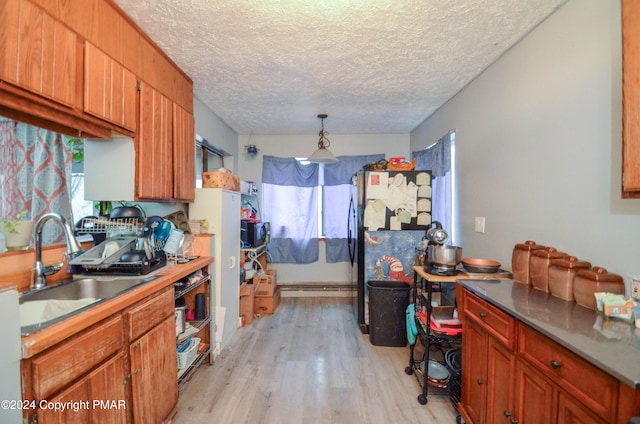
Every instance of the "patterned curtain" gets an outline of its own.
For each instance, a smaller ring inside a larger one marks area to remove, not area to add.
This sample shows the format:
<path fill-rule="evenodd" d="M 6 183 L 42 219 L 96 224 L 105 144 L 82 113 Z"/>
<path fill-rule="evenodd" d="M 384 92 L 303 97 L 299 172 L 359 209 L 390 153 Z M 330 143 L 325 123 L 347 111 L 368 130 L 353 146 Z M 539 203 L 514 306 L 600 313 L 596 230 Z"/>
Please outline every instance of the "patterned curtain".
<path fill-rule="evenodd" d="M 25 209 L 29 212 L 27 218 L 36 220 L 46 213 L 55 212 L 72 221 L 72 210 L 70 190 L 71 172 L 73 157 L 66 147 L 62 135 L 57 133 L 25 124 L 6 120 L 0 120 L 0 180 L 2 184 L 0 218 L 13 217 Z M 59 243 L 64 240 L 62 229 L 59 225 L 47 224 L 43 230 L 43 244 Z"/>

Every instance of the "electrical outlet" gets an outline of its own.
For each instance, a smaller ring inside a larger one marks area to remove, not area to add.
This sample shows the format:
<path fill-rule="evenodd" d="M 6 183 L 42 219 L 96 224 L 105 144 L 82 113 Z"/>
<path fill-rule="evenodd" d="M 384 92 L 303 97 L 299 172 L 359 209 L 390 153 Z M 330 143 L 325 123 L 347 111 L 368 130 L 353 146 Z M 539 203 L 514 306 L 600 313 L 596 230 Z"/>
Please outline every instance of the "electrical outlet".
<path fill-rule="evenodd" d="M 485 232 L 485 217 L 475 217 L 475 232 L 484 234 Z"/>

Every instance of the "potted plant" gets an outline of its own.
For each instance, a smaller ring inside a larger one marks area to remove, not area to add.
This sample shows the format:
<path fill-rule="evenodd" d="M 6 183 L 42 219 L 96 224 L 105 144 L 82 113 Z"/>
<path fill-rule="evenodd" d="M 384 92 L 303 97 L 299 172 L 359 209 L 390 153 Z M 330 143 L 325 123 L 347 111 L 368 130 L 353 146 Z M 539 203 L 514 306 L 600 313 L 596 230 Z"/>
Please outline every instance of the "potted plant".
<path fill-rule="evenodd" d="M 23 211 L 16 215 L 15 219 L 10 219 L 8 218 L 0 220 L 0 230 L 4 233 L 6 241 L 6 246 L 8 250 L 25 250 L 29 247 L 35 221 L 26 219 L 27 211 Z"/>

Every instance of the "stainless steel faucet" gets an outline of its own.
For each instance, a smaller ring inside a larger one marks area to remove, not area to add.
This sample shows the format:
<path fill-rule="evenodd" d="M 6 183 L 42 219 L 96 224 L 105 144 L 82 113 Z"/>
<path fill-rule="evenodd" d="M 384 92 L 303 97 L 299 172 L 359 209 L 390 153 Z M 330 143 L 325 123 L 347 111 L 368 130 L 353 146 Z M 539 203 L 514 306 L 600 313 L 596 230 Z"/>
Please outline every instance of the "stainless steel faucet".
<path fill-rule="evenodd" d="M 65 256 L 71 259 L 83 252 L 81 247 L 74 235 L 73 229 L 69 222 L 63 217 L 56 213 L 47 213 L 40 218 L 36 223 L 34 227 L 35 251 L 36 256 L 35 267 L 35 272 L 34 289 L 40 289 L 46 287 L 46 282 L 45 277 L 53 274 L 59 271 L 64 266 Z M 67 250 L 61 262 L 55 265 L 45 266 L 42 261 L 42 230 L 45 223 L 52 219 L 59 222 L 63 228 L 67 247 Z"/>

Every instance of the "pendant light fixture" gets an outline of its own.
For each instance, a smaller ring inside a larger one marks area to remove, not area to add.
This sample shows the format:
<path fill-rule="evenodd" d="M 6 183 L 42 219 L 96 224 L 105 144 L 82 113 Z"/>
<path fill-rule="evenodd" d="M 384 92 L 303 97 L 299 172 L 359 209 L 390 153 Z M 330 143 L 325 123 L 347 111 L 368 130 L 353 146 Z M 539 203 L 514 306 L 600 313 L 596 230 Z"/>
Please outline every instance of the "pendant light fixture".
<path fill-rule="evenodd" d="M 338 161 L 333 154 L 326 148 L 330 145 L 330 141 L 326 138 L 326 134 L 324 130 L 324 119 L 326 119 L 328 115 L 326 114 L 318 114 L 317 117 L 321 119 L 321 129 L 319 133 L 318 149 L 310 156 L 307 160 L 312 163 L 335 163 Z"/>

